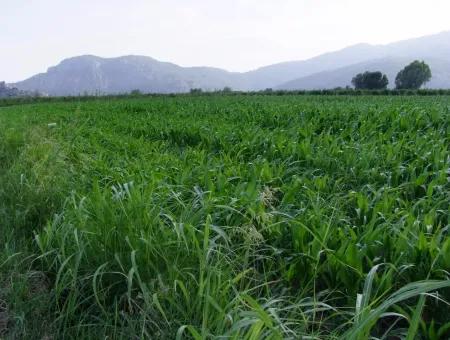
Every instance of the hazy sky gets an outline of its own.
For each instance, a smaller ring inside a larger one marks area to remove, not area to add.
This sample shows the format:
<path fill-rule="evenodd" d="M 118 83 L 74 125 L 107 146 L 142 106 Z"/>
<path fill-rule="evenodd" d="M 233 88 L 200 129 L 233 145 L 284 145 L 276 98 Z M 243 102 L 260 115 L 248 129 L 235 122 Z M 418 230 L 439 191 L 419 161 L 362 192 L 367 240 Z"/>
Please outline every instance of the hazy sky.
<path fill-rule="evenodd" d="M 174 62 L 183 66 L 203 65 L 219 67 L 234 71 L 245 71 L 264 65 L 283 61 L 304 59 L 328 51 L 342 48 L 352 44 L 363 42 L 378 44 L 450 30 L 450 0 L 224 0 L 220 1 L 214 0 L 0 0 L 0 80 L 13 81 L 21 80 L 60 62 L 64 58 L 85 54 L 93 54 L 105 57 L 133 54 L 148 55 L 160 60 Z"/>

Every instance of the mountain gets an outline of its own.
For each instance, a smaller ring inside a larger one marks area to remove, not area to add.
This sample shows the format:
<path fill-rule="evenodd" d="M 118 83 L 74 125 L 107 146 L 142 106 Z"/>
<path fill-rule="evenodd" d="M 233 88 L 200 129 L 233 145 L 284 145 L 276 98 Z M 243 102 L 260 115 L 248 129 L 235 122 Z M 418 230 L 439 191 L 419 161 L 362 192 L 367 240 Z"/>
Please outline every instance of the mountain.
<path fill-rule="evenodd" d="M 379 70 L 388 74 L 392 86 L 396 73 L 408 63 L 416 59 L 424 59 L 432 68 L 433 77 L 428 87 L 450 88 L 450 31 L 433 35 L 382 45 L 359 44 L 302 61 L 293 61 L 271 65 L 244 73 L 230 72 L 221 69 L 208 67 L 184 67 L 142 56 L 127 56 L 115 58 L 102 58 L 88 55 L 66 59 L 56 66 L 49 68 L 48 71 L 12 85 L 22 90 L 35 90 L 52 95 L 76 95 L 86 93 L 108 94 L 129 92 L 135 89 L 145 92 L 165 93 L 174 92 L 186 92 L 193 88 L 201 88 L 205 90 L 212 90 L 230 87 L 236 90 L 261 90 L 266 88 L 289 89 L 318 89 L 349 85 L 353 75 L 368 70 Z"/>
<path fill-rule="evenodd" d="M 379 57 L 383 54 L 377 50 L 376 47 L 368 44 L 358 44 L 341 50 L 320 55 L 310 59 L 302 61 L 296 61 L 286 62 L 267 66 L 247 73 L 249 77 L 252 88 L 258 89 L 262 89 L 270 87 L 274 87 L 290 80 L 307 76 L 312 74 L 345 66 L 371 59 L 375 57 Z"/>
<path fill-rule="evenodd" d="M 171 63 L 161 62 L 149 57 L 141 56 L 127 56 L 115 58 L 102 58 L 95 56 L 87 55 L 64 60 L 59 65 L 49 68 L 46 73 L 39 74 L 13 85 L 24 90 L 38 89 L 51 95 L 77 95 L 85 93 L 93 94 L 98 93 L 102 94 L 123 93 L 138 89 L 143 92 L 167 93 L 174 92 L 185 92 L 193 88 L 201 88 L 211 90 L 222 88 L 226 86 L 241 88 L 239 79 L 241 75 L 232 73 L 219 69 L 202 67 L 184 68 Z"/>
<path fill-rule="evenodd" d="M 437 34 L 406 40 L 385 45 L 380 45 L 360 44 L 348 47 L 338 51 L 323 54 L 313 58 L 303 61 L 287 62 L 268 66 L 248 73 L 252 76 L 252 80 L 251 84 L 253 88 L 262 89 L 267 87 L 286 88 L 295 89 L 293 80 L 299 79 L 303 79 L 299 84 L 313 75 L 322 73 L 326 71 L 341 69 L 348 66 L 366 63 L 371 64 L 384 59 L 393 59 L 402 60 L 408 62 L 418 59 L 441 61 L 450 65 L 450 31 Z M 303 87 L 304 89 L 313 88 L 333 88 L 335 85 L 342 86 L 342 82 L 334 83 L 330 81 L 330 83 L 322 82 L 319 83 L 320 87 L 310 86 Z M 450 87 L 450 79 L 443 83 L 446 87 Z M 439 78 L 443 76 L 435 70 L 434 75 Z M 394 82 L 395 76 L 390 78 Z M 349 81 L 355 75 L 352 74 Z"/>
<path fill-rule="evenodd" d="M 328 71 L 319 72 L 308 76 L 293 80 L 276 87 L 277 90 L 307 90 L 342 87 L 351 86 L 351 80 L 356 74 L 368 71 L 380 71 L 386 74 L 389 80 L 389 88 L 395 87 L 395 79 L 398 72 L 406 65 L 412 62 L 413 58 L 403 57 L 387 57 L 356 64 Z M 426 84 L 427 88 L 450 88 L 450 62 L 437 59 L 428 58 L 426 61 L 430 66 L 433 75 L 431 81 Z"/>

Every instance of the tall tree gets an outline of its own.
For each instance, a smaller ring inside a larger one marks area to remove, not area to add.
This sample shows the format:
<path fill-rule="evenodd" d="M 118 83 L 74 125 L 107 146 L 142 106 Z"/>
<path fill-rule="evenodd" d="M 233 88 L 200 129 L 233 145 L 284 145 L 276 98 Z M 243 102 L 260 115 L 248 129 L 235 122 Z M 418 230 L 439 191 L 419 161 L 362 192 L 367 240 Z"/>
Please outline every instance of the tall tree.
<path fill-rule="evenodd" d="M 371 90 L 378 89 L 385 89 L 389 82 L 387 76 L 378 71 L 374 72 L 370 72 L 366 71 L 366 72 L 358 74 L 352 79 L 352 83 L 356 89 L 367 89 Z"/>
<path fill-rule="evenodd" d="M 398 73 L 396 77 L 395 83 L 397 89 L 418 89 L 431 79 L 432 75 L 430 67 L 423 61 L 416 60 L 407 66 Z"/>

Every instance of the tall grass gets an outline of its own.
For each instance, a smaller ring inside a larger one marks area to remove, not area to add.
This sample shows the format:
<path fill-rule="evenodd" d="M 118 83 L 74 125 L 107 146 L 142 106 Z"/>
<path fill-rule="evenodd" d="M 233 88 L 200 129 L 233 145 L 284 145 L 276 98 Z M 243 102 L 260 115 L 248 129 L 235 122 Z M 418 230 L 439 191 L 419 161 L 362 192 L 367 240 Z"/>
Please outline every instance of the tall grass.
<path fill-rule="evenodd" d="M 418 338 L 443 339 L 449 336 L 450 241 L 448 236 L 450 196 L 449 170 L 449 97 L 219 96 L 134 98 L 42 103 L 5 107 L 0 110 L 0 303 L 0 331 L 5 338 L 141 338 L 320 339 Z"/>

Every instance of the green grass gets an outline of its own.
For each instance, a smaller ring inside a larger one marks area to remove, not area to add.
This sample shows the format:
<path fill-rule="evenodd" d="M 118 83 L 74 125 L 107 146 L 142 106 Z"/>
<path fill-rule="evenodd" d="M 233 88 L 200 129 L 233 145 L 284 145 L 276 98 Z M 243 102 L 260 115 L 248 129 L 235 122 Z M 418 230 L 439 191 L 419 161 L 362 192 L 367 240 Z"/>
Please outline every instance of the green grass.
<path fill-rule="evenodd" d="M 186 339 L 279 339 L 283 338 L 328 339 L 445 339 L 449 337 L 450 266 L 449 209 L 450 203 L 450 97 L 326 96 L 232 96 L 210 95 L 44 102 L 0 107 L 0 338 L 12 339 L 130 339 L 139 338 Z"/>

